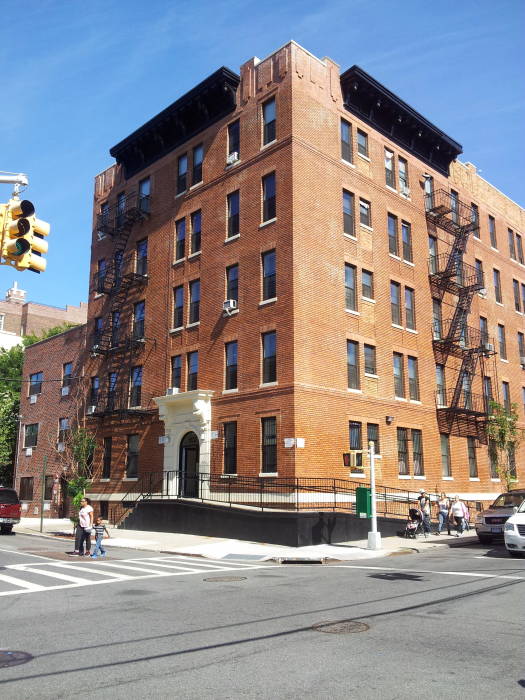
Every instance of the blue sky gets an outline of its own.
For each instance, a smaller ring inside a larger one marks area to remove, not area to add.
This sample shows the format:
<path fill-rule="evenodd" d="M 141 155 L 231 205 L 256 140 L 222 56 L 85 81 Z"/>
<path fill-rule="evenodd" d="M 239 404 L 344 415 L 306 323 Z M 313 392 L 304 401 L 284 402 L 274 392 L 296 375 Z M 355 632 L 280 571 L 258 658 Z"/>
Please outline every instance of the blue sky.
<path fill-rule="evenodd" d="M 430 3 L 413 0 L 335 0 L 323 5 L 317 0 L 260 1 L 156 0 L 29 0 L 21 5 L 0 0 L 4 30 L 0 51 L 3 103 L 0 113 L 0 170 L 28 173 L 31 184 L 24 196 L 36 203 L 37 215 L 51 223 L 47 272 L 40 275 L 0 267 L 0 296 L 16 280 L 33 301 L 59 306 L 87 301 L 93 177 L 112 163 L 108 149 L 223 64 L 238 73 L 240 65 L 256 54 L 261 59 L 292 38 L 319 57 L 330 56 L 344 70 L 356 63 L 464 146 L 462 160 L 475 162 L 484 177 L 523 206 L 525 139 L 524 43 L 525 4 L 524 0 L 440 0 Z M 0 184 L 0 202 L 9 199 L 10 187 Z"/>

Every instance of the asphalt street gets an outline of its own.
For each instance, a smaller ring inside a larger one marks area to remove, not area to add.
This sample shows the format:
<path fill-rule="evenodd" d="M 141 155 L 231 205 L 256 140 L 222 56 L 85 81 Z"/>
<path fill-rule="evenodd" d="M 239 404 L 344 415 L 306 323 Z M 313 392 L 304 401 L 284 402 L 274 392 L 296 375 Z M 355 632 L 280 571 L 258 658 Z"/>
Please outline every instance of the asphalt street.
<path fill-rule="evenodd" d="M 19 663 L 0 667 L 0 698 L 9 698 L 203 698 L 380 698 L 472 696 L 478 698 L 525 698 L 525 669 L 523 664 L 525 559 L 510 559 L 501 546 L 440 547 L 423 554 L 410 554 L 329 565 L 277 565 L 245 560 L 213 560 L 118 548 L 105 559 L 96 561 L 64 557 L 68 543 L 26 535 L 0 537 L 0 647 L 13 653 L 0 655 L 3 663 Z"/>

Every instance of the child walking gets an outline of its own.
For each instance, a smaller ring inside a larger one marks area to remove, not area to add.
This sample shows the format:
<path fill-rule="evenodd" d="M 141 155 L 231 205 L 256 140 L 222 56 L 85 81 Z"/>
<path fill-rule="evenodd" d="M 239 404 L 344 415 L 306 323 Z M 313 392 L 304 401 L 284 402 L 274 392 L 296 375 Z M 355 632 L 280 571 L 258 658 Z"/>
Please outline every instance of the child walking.
<path fill-rule="evenodd" d="M 97 558 L 99 552 L 102 557 L 105 557 L 106 551 L 102 545 L 103 537 L 104 539 L 104 532 L 108 538 L 110 537 L 109 533 L 106 527 L 103 523 L 101 518 L 97 517 L 94 524 L 93 529 L 95 533 L 96 537 L 96 544 L 91 558 Z"/>

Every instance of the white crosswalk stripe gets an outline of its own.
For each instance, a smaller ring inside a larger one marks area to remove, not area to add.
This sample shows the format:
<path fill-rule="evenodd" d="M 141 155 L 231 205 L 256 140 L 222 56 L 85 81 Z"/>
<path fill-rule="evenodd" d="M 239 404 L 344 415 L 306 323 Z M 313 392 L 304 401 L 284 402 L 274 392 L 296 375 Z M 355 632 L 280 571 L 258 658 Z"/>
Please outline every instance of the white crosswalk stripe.
<path fill-rule="evenodd" d="M 0 573 L 0 597 L 29 593 L 146 579 L 221 572 L 234 572 L 265 568 L 266 565 L 229 561 L 197 559 L 189 556 L 170 555 L 153 557 L 116 560 L 100 560 L 87 565 L 74 562 L 66 563 L 49 559 L 43 562 L 34 562 L 7 565 L 4 570 L 9 570 L 9 574 Z M 50 584 L 50 579 L 57 580 L 56 584 Z"/>

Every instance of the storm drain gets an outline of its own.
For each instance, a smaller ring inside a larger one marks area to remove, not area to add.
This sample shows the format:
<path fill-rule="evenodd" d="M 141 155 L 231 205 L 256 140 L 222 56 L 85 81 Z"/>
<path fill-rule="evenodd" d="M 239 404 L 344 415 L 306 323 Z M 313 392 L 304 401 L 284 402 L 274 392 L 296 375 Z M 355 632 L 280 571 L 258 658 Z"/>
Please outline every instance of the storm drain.
<path fill-rule="evenodd" d="M 333 634 L 346 634 L 362 632 L 369 630 L 369 626 L 365 623 L 351 620 L 342 620 L 344 621 L 328 622 L 322 622 L 314 624 L 311 628 L 315 631 Z"/>
<path fill-rule="evenodd" d="M 19 665 L 26 663 L 32 660 L 33 656 L 27 652 L 19 651 L 0 650 L 0 668 L 2 668 Z"/>
<path fill-rule="evenodd" d="M 247 577 L 239 576 L 218 576 L 216 577 L 212 577 L 203 579 L 204 581 L 209 582 L 236 582 L 246 580 Z"/>

